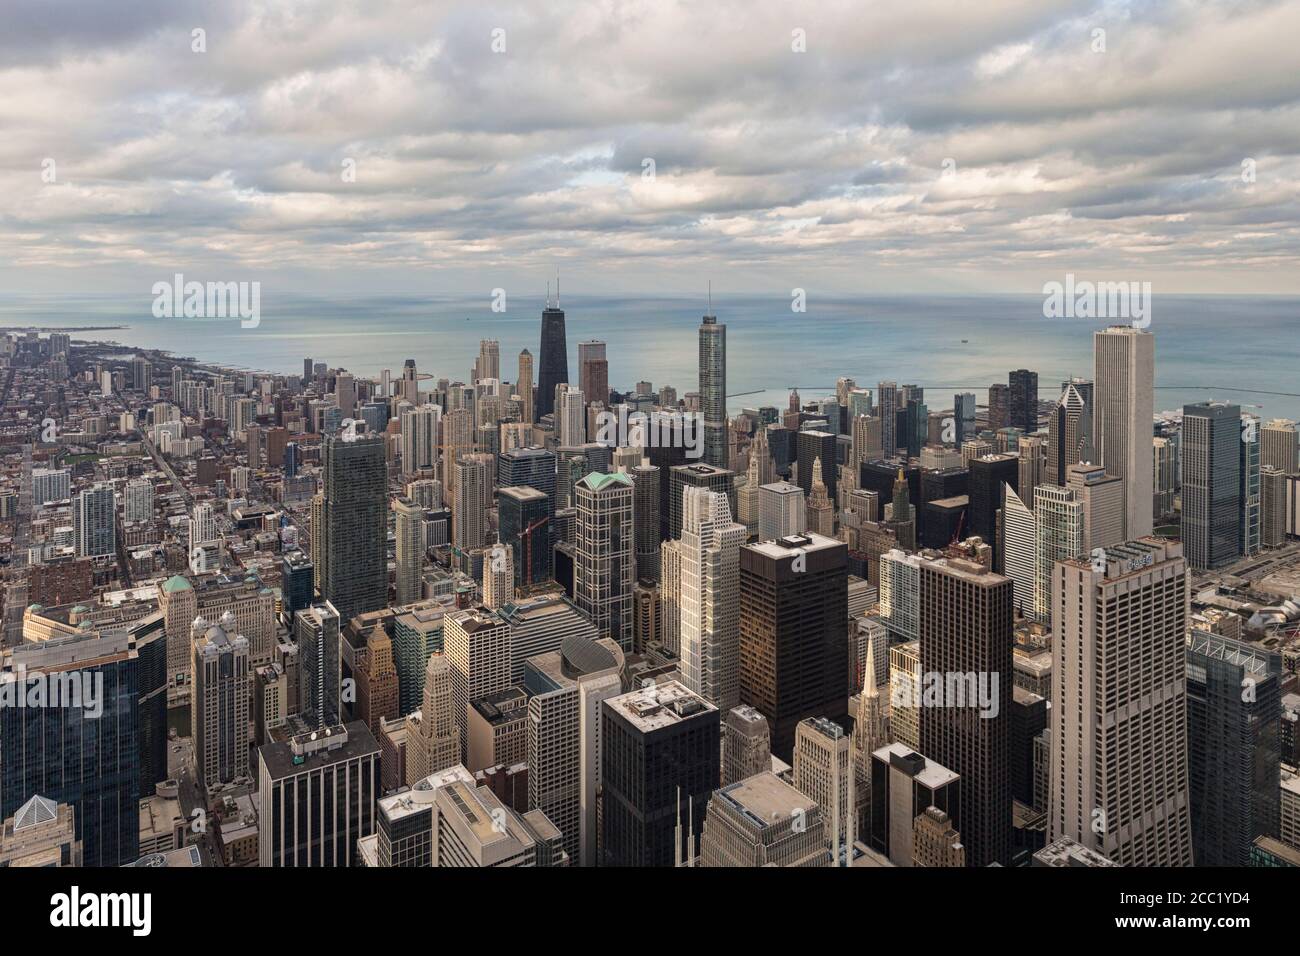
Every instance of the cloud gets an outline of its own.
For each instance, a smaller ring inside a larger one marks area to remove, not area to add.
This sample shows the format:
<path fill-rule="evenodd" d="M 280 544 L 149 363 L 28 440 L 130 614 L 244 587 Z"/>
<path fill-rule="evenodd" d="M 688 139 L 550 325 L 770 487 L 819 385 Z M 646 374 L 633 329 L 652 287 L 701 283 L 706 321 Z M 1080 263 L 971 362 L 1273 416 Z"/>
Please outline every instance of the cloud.
<path fill-rule="evenodd" d="M 561 5 L 327 0 L 316 2 L 14 2 L 0 46 L 0 264 L 7 288 L 136 288 L 175 268 L 230 276 L 249 270 L 368 293 L 412 286 L 458 292 L 503 285 L 538 286 L 561 259 L 575 290 L 687 289 L 732 271 L 779 285 L 819 283 L 834 292 L 957 289 L 1029 291 L 1065 271 L 1146 270 L 1189 288 L 1300 292 L 1300 72 L 1292 38 L 1300 33 L 1300 5 L 1283 1 L 1199 3 L 1050 0 L 829 2 L 798 10 L 779 2 L 728 0 L 709 5 L 645 0 L 572 0 Z M 205 30 L 206 52 L 192 51 L 192 30 Z"/>

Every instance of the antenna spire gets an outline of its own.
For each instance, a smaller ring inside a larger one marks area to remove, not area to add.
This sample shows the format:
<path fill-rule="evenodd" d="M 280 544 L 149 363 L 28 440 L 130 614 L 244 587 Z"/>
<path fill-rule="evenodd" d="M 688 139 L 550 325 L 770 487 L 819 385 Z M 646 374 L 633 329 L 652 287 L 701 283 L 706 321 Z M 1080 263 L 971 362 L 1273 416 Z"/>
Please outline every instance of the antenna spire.
<path fill-rule="evenodd" d="M 558 309 L 560 306 L 560 283 L 559 276 L 557 268 L 556 287 L 556 308 Z"/>
<path fill-rule="evenodd" d="M 545 304 L 546 308 L 550 308 L 551 303 L 550 290 L 550 283 L 548 279 L 547 285 L 546 300 Z"/>

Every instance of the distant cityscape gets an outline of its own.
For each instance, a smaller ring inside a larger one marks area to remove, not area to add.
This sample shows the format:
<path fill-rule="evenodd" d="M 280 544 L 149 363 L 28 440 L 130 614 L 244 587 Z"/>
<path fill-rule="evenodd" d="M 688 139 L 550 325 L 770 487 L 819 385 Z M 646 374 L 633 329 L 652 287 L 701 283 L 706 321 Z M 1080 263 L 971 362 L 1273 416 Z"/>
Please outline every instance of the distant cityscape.
<path fill-rule="evenodd" d="M 987 401 L 845 369 L 832 391 L 789 395 L 786 406 L 728 407 L 726 301 L 699 320 L 697 376 L 688 382 L 612 381 L 606 340 L 570 342 L 557 293 L 515 357 L 487 338 L 455 375 L 395 356 L 389 369 L 345 369 L 303 355 L 301 375 L 246 371 L 68 331 L 8 330 L 0 341 L 0 585 L 0 867 L 1300 867 L 1300 435 L 1295 422 L 1216 400 L 1157 414 L 1154 394 L 1159 335 L 1143 322 L 1094 326 L 1092 373 L 1052 382 L 1023 367 L 988 385 Z"/>

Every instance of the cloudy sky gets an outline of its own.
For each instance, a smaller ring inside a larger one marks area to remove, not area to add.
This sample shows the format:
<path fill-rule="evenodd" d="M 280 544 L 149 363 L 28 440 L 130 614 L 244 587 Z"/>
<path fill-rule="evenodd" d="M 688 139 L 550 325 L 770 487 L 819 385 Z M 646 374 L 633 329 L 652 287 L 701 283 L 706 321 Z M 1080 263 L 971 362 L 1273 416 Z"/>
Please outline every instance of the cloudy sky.
<path fill-rule="evenodd" d="M 6 0 L 0 56 L 0 291 L 136 291 L 179 270 L 196 279 L 256 279 L 303 291 L 467 293 L 499 287 L 536 291 L 558 270 L 570 291 L 693 293 L 711 277 L 717 290 L 768 291 L 802 287 L 840 292 L 1035 291 L 1064 275 L 1152 280 L 1157 291 L 1300 293 L 1300 2 L 1073 2 L 1069 0 L 856 0 L 845 2 L 562 0 L 512 3 L 313 0 L 201 3 L 185 0 Z"/>

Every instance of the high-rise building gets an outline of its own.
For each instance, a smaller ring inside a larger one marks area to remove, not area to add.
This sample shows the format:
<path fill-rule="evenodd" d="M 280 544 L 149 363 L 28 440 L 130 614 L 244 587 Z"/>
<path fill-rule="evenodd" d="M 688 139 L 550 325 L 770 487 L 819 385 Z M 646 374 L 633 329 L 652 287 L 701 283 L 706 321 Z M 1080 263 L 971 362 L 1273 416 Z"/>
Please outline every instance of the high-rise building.
<path fill-rule="evenodd" d="M 898 440 L 896 423 L 898 407 L 898 387 L 896 382 L 882 382 L 878 384 L 877 396 L 878 415 L 881 421 L 881 440 L 884 451 L 884 457 L 888 459 L 893 457 L 898 446 Z"/>
<path fill-rule="evenodd" d="M 1298 435 L 1295 422 L 1284 419 L 1274 419 L 1264 425 L 1260 431 L 1261 440 L 1260 463 L 1261 467 L 1272 467 L 1285 474 L 1295 473 L 1298 466 L 1297 457 L 1300 452 L 1300 435 Z"/>
<path fill-rule="evenodd" d="M 490 546 L 484 555 L 482 593 L 485 606 L 493 610 L 498 610 L 513 599 L 515 578 L 512 549 L 499 542 Z"/>
<path fill-rule="evenodd" d="M 921 814 L 916 817 L 913 826 L 913 842 L 912 865 L 916 867 L 934 867 L 961 868 L 965 866 L 965 849 L 949 815 L 935 806 L 930 806 Z"/>
<path fill-rule="evenodd" d="M 988 389 L 988 408 L 987 421 L 989 430 L 996 432 L 1009 426 L 1011 413 L 1011 398 L 1009 386 L 994 382 Z"/>
<path fill-rule="evenodd" d="M 838 723 L 824 718 L 804 718 L 796 726 L 793 760 L 793 785 L 814 800 L 822 810 L 826 843 L 831 852 L 832 865 L 842 866 L 851 861 L 852 847 L 857 838 L 856 774 L 850 737 Z"/>
<path fill-rule="evenodd" d="M 153 520 L 155 496 L 153 482 L 147 478 L 141 477 L 127 481 L 124 492 L 124 508 L 123 519 L 125 523 L 149 521 Z"/>
<path fill-rule="evenodd" d="M 623 662 L 622 652 L 612 641 L 577 635 L 565 641 L 561 648 L 529 657 L 524 663 L 523 687 L 529 696 L 526 736 L 529 808 L 543 811 L 560 831 L 566 852 L 583 866 L 594 866 L 597 862 L 601 768 L 601 701 L 623 692 L 619 675 Z"/>
<path fill-rule="evenodd" d="M 425 548 L 423 522 L 426 511 L 420 506 L 406 498 L 393 499 L 392 508 L 395 520 L 395 599 L 397 606 L 404 606 L 415 602 L 423 598 L 422 575 Z"/>
<path fill-rule="evenodd" d="M 535 404 L 536 421 L 555 411 L 555 394 L 557 385 L 570 382 L 568 371 L 565 319 L 565 312 L 559 309 L 558 288 L 555 305 L 551 305 L 549 298 L 542 314 L 541 337 L 540 341 L 537 396 Z"/>
<path fill-rule="evenodd" d="M 578 343 L 579 389 L 589 402 L 609 403 L 608 370 L 606 343 L 598 340 L 589 340 Z"/>
<path fill-rule="evenodd" d="M 646 464 L 633 467 L 629 473 L 634 485 L 633 508 L 635 524 L 634 534 L 636 563 L 636 572 L 638 579 L 656 582 L 660 579 L 660 488 L 661 474 L 659 468 Z"/>
<path fill-rule="evenodd" d="M 1085 550 L 1085 529 L 1084 506 L 1073 489 L 1044 486 L 1035 499 L 1034 600 L 1031 614 L 1039 621 L 1049 621 L 1051 612 L 1052 569 L 1057 561 L 1082 557 L 1090 552 Z"/>
<path fill-rule="evenodd" d="M 412 783 L 460 764 L 461 759 L 461 733 L 455 714 L 452 665 L 449 657 L 442 653 L 435 653 L 430 656 L 425 669 L 421 708 L 407 716 L 407 782 Z"/>
<path fill-rule="evenodd" d="M 1260 444 L 1258 416 L 1243 412 L 1240 417 L 1242 439 L 1239 445 L 1239 492 L 1238 531 L 1240 554 L 1246 556 L 1257 554 L 1261 545 L 1261 530 L 1262 504 L 1260 482 Z"/>
<path fill-rule="evenodd" d="M 710 795 L 719 785 L 720 711 L 677 681 L 667 681 L 604 700 L 601 706 L 602 866 L 673 866 L 687 856 L 693 856 Z"/>
<path fill-rule="evenodd" d="M 860 691 L 856 696 L 856 707 L 853 712 L 852 751 L 855 777 L 856 805 L 855 809 L 857 838 L 865 842 L 870 831 L 869 813 L 871 777 L 871 754 L 890 742 L 889 717 L 889 701 L 881 696 L 878 686 L 878 672 L 876 642 L 869 637 Z M 882 632 L 880 637 L 887 647 L 885 636 Z"/>
<path fill-rule="evenodd" d="M 1065 485 L 1068 467 L 1073 464 L 1091 461 L 1093 457 L 1092 434 L 1093 409 L 1080 390 L 1074 383 L 1067 383 L 1063 392 L 1049 416 L 1048 428 L 1046 481 L 1059 486 Z"/>
<path fill-rule="evenodd" d="M 986 543 L 994 544 L 997 540 L 998 513 L 1003 503 L 1003 484 L 1018 492 L 1019 469 L 1017 456 L 1010 454 L 991 454 L 972 460 L 969 465 L 969 498 L 968 519 L 966 525 L 968 535 L 979 535 Z M 1021 495 L 1022 502 L 1026 496 Z"/>
<path fill-rule="evenodd" d="M 89 633 L 11 647 L 0 653 L 0 813 L 0 821 L 11 817 L 36 794 L 73 808 L 76 836 L 82 843 L 85 866 L 116 867 L 137 860 L 140 822 L 139 653 L 132 636 Z M 57 702 L 43 685 L 53 676 L 60 678 Z M 29 706 L 28 701 L 44 699 L 46 706 Z"/>
<path fill-rule="evenodd" d="M 1071 490 L 1082 505 L 1083 517 L 1083 550 L 1090 553 L 1097 548 L 1103 548 L 1124 542 L 1123 531 L 1125 516 L 1125 487 L 1122 479 L 1106 473 L 1103 467 L 1084 464 L 1075 464 L 1067 467 L 1065 486 Z"/>
<path fill-rule="evenodd" d="M 211 793 L 213 786 L 249 779 L 250 775 L 248 732 L 252 686 L 248 638 L 231 631 L 235 624 L 233 614 L 226 613 L 219 624 L 210 625 L 200 617 L 194 622 L 192 648 L 193 688 L 191 706 L 191 725 L 195 764 L 200 786 Z"/>
<path fill-rule="evenodd" d="M 402 472 L 409 475 L 437 468 L 441 409 L 438 405 L 404 406 L 400 417 Z"/>
<path fill-rule="evenodd" d="M 812 533 L 741 547 L 740 559 L 741 701 L 754 707 L 766 717 L 772 730 L 772 752 L 787 763 L 792 757 L 796 724 L 804 718 L 820 716 L 839 721 L 847 717 L 848 663 L 847 640 L 847 546 L 842 542 Z"/>
<path fill-rule="evenodd" d="M 697 866 L 705 867 L 820 867 L 829 865 L 830 859 L 822 811 L 815 801 L 767 769 L 721 786 L 710 798 L 704 820 Z"/>
<path fill-rule="evenodd" d="M 460 742 L 462 763 L 467 753 L 467 708 L 472 700 L 504 691 L 511 686 L 512 660 L 511 627 L 507 621 L 484 606 L 448 614 L 444 620 L 444 646 L 451 673 L 453 715 Z"/>
<path fill-rule="evenodd" d="M 723 749 L 721 777 L 723 787 L 771 769 L 771 743 L 770 730 L 766 718 L 750 705 L 740 705 L 728 711 L 723 719 Z"/>
<path fill-rule="evenodd" d="M 771 541 L 790 535 L 802 534 L 807 528 L 807 511 L 803 490 L 797 485 L 784 481 L 780 481 L 760 486 L 758 490 L 758 541 Z"/>
<path fill-rule="evenodd" d="M 1126 541 L 1152 534 L 1153 475 L 1150 465 L 1150 441 L 1153 433 L 1154 395 L 1154 336 L 1149 332 L 1127 326 L 1112 326 L 1094 333 L 1094 362 L 1093 443 L 1107 472 L 1124 480 L 1126 510 L 1124 533 Z"/>
<path fill-rule="evenodd" d="M 530 585 L 545 582 L 552 577 L 549 516 L 551 500 L 545 493 L 526 485 L 501 487 L 498 492 L 499 538 L 512 552 L 510 562 L 515 578 L 514 585 Z"/>
<path fill-rule="evenodd" d="M 341 621 L 337 609 L 327 601 L 299 610 L 294 616 L 293 623 L 294 641 L 298 648 L 301 671 L 299 710 L 307 724 L 318 729 L 331 726 L 340 720 L 342 700 L 342 678 L 339 640 Z"/>
<path fill-rule="evenodd" d="M 634 553 L 633 482 L 628 475 L 620 473 L 605 474 L 593 473 L 579 480 L 574 491 L 577 516 L 574 593 L 577 606 L 589 616 L 602 635 L 613 639 L 626 651 L 632 648 L 632 600 L 636 577 Z"/>
<path fill-rule="evenodd" d="M 320 590 L 323 597 L 331 602 L 345 621 L 359 614 L 381 609 L 387 605 L 387 474 L 384 440 L 379 437 L 348 437 L 328 435 L 322 441 L 323 497 L 322 501 L 324 566 Z M 314 538 L 321 531 L 314 524 L 311 530 Z"/>
<path fill-rule="evenodd" d="M 1009 865 L 1012 841 L 1012 800 L 1010 788 L 1010 709 L 1013 681 L 1013 585 L 1010 579 L 968 560 L 943 558 L 921 562 L 919 633 L 923 696 L 936 679 L 944 682 L 943 706 L 920 707 L 920 750 L 962 777 L 963 803 L 953 816 L 966 844 L 968 866 Z"/>
<path fill-rule="evenodd" d="M 519 356 L 516 389 L 521 401 L 521 422 L 531 425 L 535 421 L 534 412 L 533 379 L 533 361 L 531 353 L 526 348 L 521 351 Z"/>
<path fill-rule="evenodd" d="M 1279 837 L 1280 812 L 1280 762 L 1279 732 L 1281 656 L 1256 645 L 1202 630 L 1192 630 L 1187 643 L 1187 689 L 1189 789 L 1193 858 L 1197 866 L 1249 866 L 1251 845 L 1258 836 Z"/>
<path fill-rule="evenodd" d="M 1027 435 L 1038 430 L 1038 373 L 1027 369 L 1020 369 L 1009 372 L 1009 425 L 1020 430 Z"/>
<path fill-rule="evenodd" d="M 1123 865 L 1150 866 L 1192 865 L 1192 846 L 1189 813 L 1185 634 L 1188 610 L 1187 564 L 1181 543 L 1150 538 L 1106 548 L 1103 567 L 1086 560 L 1060 561 L 1053 567 L 1052 614 L 1053 646 L 1048 841 L 1067 836 Z"/>
<path fill-rule="evenodd" d="M 726 325 L 718 323 L 715 315 L 709 314 L 703 317 L 699 332 L 698 362 L 700 403 L 704 432 L 704 462 L 720 469 L 728 468 L 726 398 Z"/>
<path fill-rule="evenodd" d="M 828 537 L 834 535 L 835 517 L 835 509 L 828 495 L 827 486 L 823 478 L 822 463 L 821 458 L 815 458 L 813 462 L 811 484 L 807 507 L 808 525 L 811 530 Z"/>
<path fill-rule="evenodd" d="M 1271 548 L 1278 547 L 1285 543 L 1288 531 L 1287 489 L 1289 483 L 1288 476 L 1281 471 L 1271 466 L 1264 466 L 1260 474 L 1261 523 L 1260 542 L 1262 546 Z"/>
<path fill-rule="evenodd" d="M 1038 533 L 1034 511 L 1028 508 L 1017 493 L 1004 485 L 1003 518 L 1003 572 L 1012 579 L 1016 611 L 1021 615 L 1031 617 L 1035 615 L 1036 563 Z"/>
<path fill-rule="evenodd" d="M 682 536 L 680 653 L 683 684 L 725 712 L 739 704 L 739 550 L 747 536 L 744 526 L 733 521 L 727 495 L 692 486 L 684 490 Z"/>
<path fill-rule="evenodd" d="M 1183 406 L 1182 459 L 1183 469 L 1181 534 L 1186 550 L 1187 563 L 1194 569 L 1215 569 L 1230 563 L 1241 555 L 1241 488 L 1243 434 L 1239 406 L 1224 403 L 1205 402 Z"/>
<path fill-rule="evenodd" d="M 560 447 L 577 447 L 585 443 L 585 409 L 584 392 L 574 388 L 568 388 L 560 393 L 560 407 L 556 412 L 556 426 Z"/>
<path fill-rule="evenodd" d="M 498 484 L 502 487 L 529 486 L 547 496 L 547 515 L 554 515 L 556 490 L 556 456 L 554 452 L 537 446 L 510 449 L 498 455 L 497 464 Z"/>
<path fill-rule="evenodd" d="M 976 398 L 973 393 L 966 392 L 954 394 L 954 436 L 951 444 L 958 448 L 969 438 L 975 437 L 977 433 L 976 424 L 976 415 L 977 409 Z"/>
<path fill-rule="evenodd" d="M 97 484 L 78 493 L 73 503 L 73 513 L 75 548 L 78 557 L 104 557 L 114 555 L 116 547 L 115 528 L 115 497 L 111 484 Z"/>
<path fill-rule="evenodd" d="M 668 522 L 667 536 L 673 540 L 681 537 L 683 509 L 683 491 L 689 487 L 700 487 L 726 494 L 729 500 L 730 509 L 733 516 L 737 515 L 737 504 L 734 471 L 701 463 L 677 465 L 669 469 Z"/>
<path fill-rule="evenodd" d="M 345 725 L 337 724 L 259 748 L 258 849 L 260 867 L 349 867 L 357 865 L 357 846 L 360 839 L 376 832 L 376 803 L 380 790 L 380 747 L 363 721 L 355 721 Z"/>
<path fill-rule="evenodd" d="M 870 848 L 888 857 L 895 866 L 913 866 L 915 846 L 914 828 L 917 817 L 933 806 L 955 820 L 962 809 L 962 781 L 958 774 L 918 753 L 905 743 L 895 742 L 872 753 L 871 775 Z"/>
<path fill-rule="evenodd" d="M 466 552 L 482 548 L 487 544 L 488 514 L 492 498 L 492 490 L 488 456 L 475 454 L 462 457 L 455 465 L 455 487 L 453 511 L 453 544 L 459 551 Z"/>

